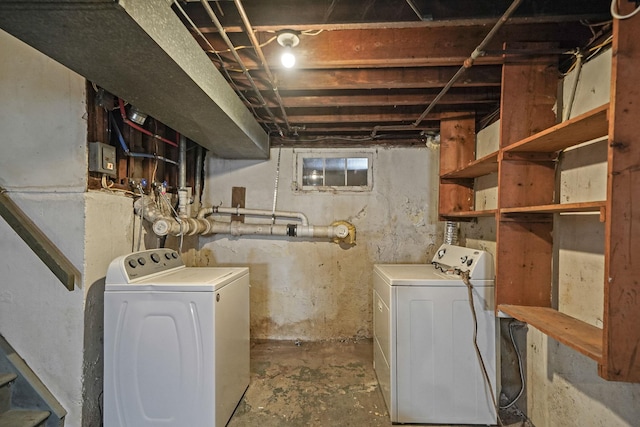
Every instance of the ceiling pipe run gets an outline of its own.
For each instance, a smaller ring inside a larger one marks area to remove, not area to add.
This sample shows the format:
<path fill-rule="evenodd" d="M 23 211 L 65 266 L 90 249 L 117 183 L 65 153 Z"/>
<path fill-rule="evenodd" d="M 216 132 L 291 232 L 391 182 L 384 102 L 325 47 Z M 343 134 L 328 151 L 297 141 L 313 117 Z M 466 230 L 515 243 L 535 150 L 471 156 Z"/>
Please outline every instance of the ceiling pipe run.
<path fill-rule="evenodd" d="M 266 101 L 262 95 L 255 82 L 240 57 L 235 47 L 229 38 L 225 30 L 207 0 L 201 0 L 201 4 L 202 4 L 209 17 L 216 27 L 219 33 L 229 48 L 236 61 L 241 68 L 243 73 L 248 80 L 260 103 L 260 107 L 264 108 L 277 130 L 280 136 L 285 136 L 281 128 L 277 122 L 276 117 L 268 106 Z"/>
<path fill-rule="evenodd" d="M 234 2 L 246 29 L 246 33 L 250 39 L 252 45 L 260 60 L 267 75 L 269 81 L 278 103 L 282 116 L 287 128 L 288 132 L 291 133 L 292 129 L 285 110 L 283 101 L 279 92 L 276 78 L 272 73 L 262 49 L 257 39 L 253 28 L 250 22 L 243 6 L 241 0 L 234 0 Z"/>
<path fill-rule="evenodd" d="M 269 136 L 240 99 L 177 15 L 169 0 L 36 0 L 0 1 L 0 27 L 4 30 L 113 94 L 126 100 L 149 115 L 209 150 L 214 156 L 231 159 L 269 159 Z"/>
<path fill-rule="evenodd" d="M 432 110 L 440 100 L 466 71 L 473 66 L 475 60 L 480 56 L 484 54 L 484 49 L 503 25 L 505 24 L 521 3 L 523 0 L 514 0 L 513 2 L 482 41 L 474 50 L 455 74 L 414 123 L 407 125 L 400 129 L 401 126 L 386 126 L 382 125 L 374 127 L 371 134 L 372 137 L 376 137 L 378 131 L 385 130 L 411 130 L 416 128 Z"/>

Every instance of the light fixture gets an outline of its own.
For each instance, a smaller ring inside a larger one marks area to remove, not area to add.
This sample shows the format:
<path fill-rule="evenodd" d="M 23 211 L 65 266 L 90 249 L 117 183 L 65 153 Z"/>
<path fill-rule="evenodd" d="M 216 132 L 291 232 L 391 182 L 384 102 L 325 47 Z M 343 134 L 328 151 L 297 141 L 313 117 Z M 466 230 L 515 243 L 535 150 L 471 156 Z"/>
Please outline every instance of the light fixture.
<path fill-rule="evenodd" d="M 277 41 L 280 45 L 284 47 L 284 51 L 281 56 L 281 60 L 282 64 L 285 68 L 292 68 L 295 64 L 296 59 L 291 49 L 299 44 L 299 38 L 294 32 L 290 31 L 284 31 L 279 33 L 277 37 Z"/>
<path fill-rule="evenodd" d="M 147 118 L 147 114 L 144 113 L 132 105 L 129 110 L 128 114 L 129 120 L 130 120 L 135 123 L 142 126 Z"/>

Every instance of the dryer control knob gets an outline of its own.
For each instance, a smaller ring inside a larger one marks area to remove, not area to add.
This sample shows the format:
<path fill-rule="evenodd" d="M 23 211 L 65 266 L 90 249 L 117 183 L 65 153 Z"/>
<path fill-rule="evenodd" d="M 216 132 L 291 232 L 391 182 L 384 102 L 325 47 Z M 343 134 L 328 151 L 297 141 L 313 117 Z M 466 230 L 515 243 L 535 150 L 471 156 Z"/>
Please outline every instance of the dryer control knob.
<path fill-rule="evenodd" d="M 155 263 L 158 263 L 160 260 L 160 256 L 156 253 L 152 253 L 150 256 L 151 260 Z"/>

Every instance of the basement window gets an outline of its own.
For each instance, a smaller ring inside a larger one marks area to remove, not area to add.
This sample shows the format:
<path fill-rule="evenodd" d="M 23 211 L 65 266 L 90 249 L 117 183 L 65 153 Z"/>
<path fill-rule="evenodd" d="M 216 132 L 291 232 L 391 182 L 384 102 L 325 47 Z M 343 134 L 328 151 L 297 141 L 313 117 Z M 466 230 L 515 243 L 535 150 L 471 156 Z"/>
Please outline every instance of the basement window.
<path fill-rule="evenodd" d="M 372 187 L 372 154 L 365 152 L 332 153 L 314 152 L 298 152 L 297 157 L 297 181 L 295 188 L 300 191 L 370 191 Z"/>

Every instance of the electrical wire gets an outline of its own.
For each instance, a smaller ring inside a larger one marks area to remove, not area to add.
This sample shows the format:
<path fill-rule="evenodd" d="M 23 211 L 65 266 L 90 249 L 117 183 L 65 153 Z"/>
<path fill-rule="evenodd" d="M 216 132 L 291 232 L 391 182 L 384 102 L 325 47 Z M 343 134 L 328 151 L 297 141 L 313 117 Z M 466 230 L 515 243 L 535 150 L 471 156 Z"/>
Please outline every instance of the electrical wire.
<path fill-rule="evenodd" d="M 167 139 L 151 132 L 147 130 L 128 119 L 125 110 L 124 102 L 122 98 L 118 98 L 120 112 L 122 117 L 123 122 L 134 129 L 135 129 L 142 133 L 164 142 L 175 147 L 179 145 L 175 142 Z"/>
<path fill-rule="evenodd" d="M 137 194 L 128 190 L 117 188 L 113 188 L 114 183 L 111 180 L 108 184 L 107 179 L 107 175 L 103 173 L 101 180 L 101 184 L 103 189 L 113 192 L 121 192 L 132 196 L 137 197 Z"/>
<path fill-rule="evenodd" d="M 178 165 L 178 163 L 172 160 L 156 154 L 139 153 L 131 152 L 128 147 L 120 130 L 115 121 L 111 112 L 109 112 L 109 118 L 111 125 L 116 131 L 117 137 L 120 144 L 126 156 L 130 157 L 139 158 L 147 158 L 156 160 L 156 168 L 157 166 L 157 161 L 159 160 L 171 164 Z"/>
<path fill-rule="evenodd" d="M 519 372 L 521 383 L 521 387 L 519 393 L 515 396 L 511 402 L 504 406 L 500 406 L 500 409 L 507 409 L 514 405 L 520 398 L 524 392 L 526 385 L 526 380 L 524 375 L 522 359 L 513 335 L 513 326 L 521 326 L 522 324 L 513 319 L 509 324 L 509 335 L 513 346 L 517 356 Z"/>
<path fill-rule="evenodd" d="M 183 222 L 175 209 L 167 199 L 165 194 L 159 193 L 161 198 L 170 209 L 173 214 L 174 218 L 178 223 L 180 226 L 180 233 L 179 250 L 182 254 L 182 252 L 183 243 L 184 239 Z"/>
<path fill-rule="evenodd" d="M 140 222 L 139 227 L 138 242 L 136 251 L 140 251 L 141 244 L 142 238 L 143 223 L 144 215 L 144 203 L 141 203 L 142 207 L 140 213 Z M 144 198 L 144 192 L 141 184 L 138 184 L 138 189 L 142 198 Z"/>
<path fill-rule="evenodd" d="M 473 293 L 473 286 L 470 281 L 469 271 L 460 271 L 460 275 L 467 288 L 468 294 L 468 298 L 471 310 L 474 325 L 473 342 L 476 354 L 485 380 L 488 386 L 496 414 L 499 426 L 504 426 L 504 425 L 499 415 L 499 408 L 491 380 L 488 374 L 484 360 L 477 342 L 478 326 L 477 314 L 475 309 Z"/>
<path fill-rule="evenodd" d="M 610 9 L 612 17 L 619 20 L 624 20 L 632 17 L 637 14 L 640 10 L 640 6 L 639 6 L 632 12 L 626 15 L 620 15 L 617 10 L 617 0 L 612 0 Z"/>

